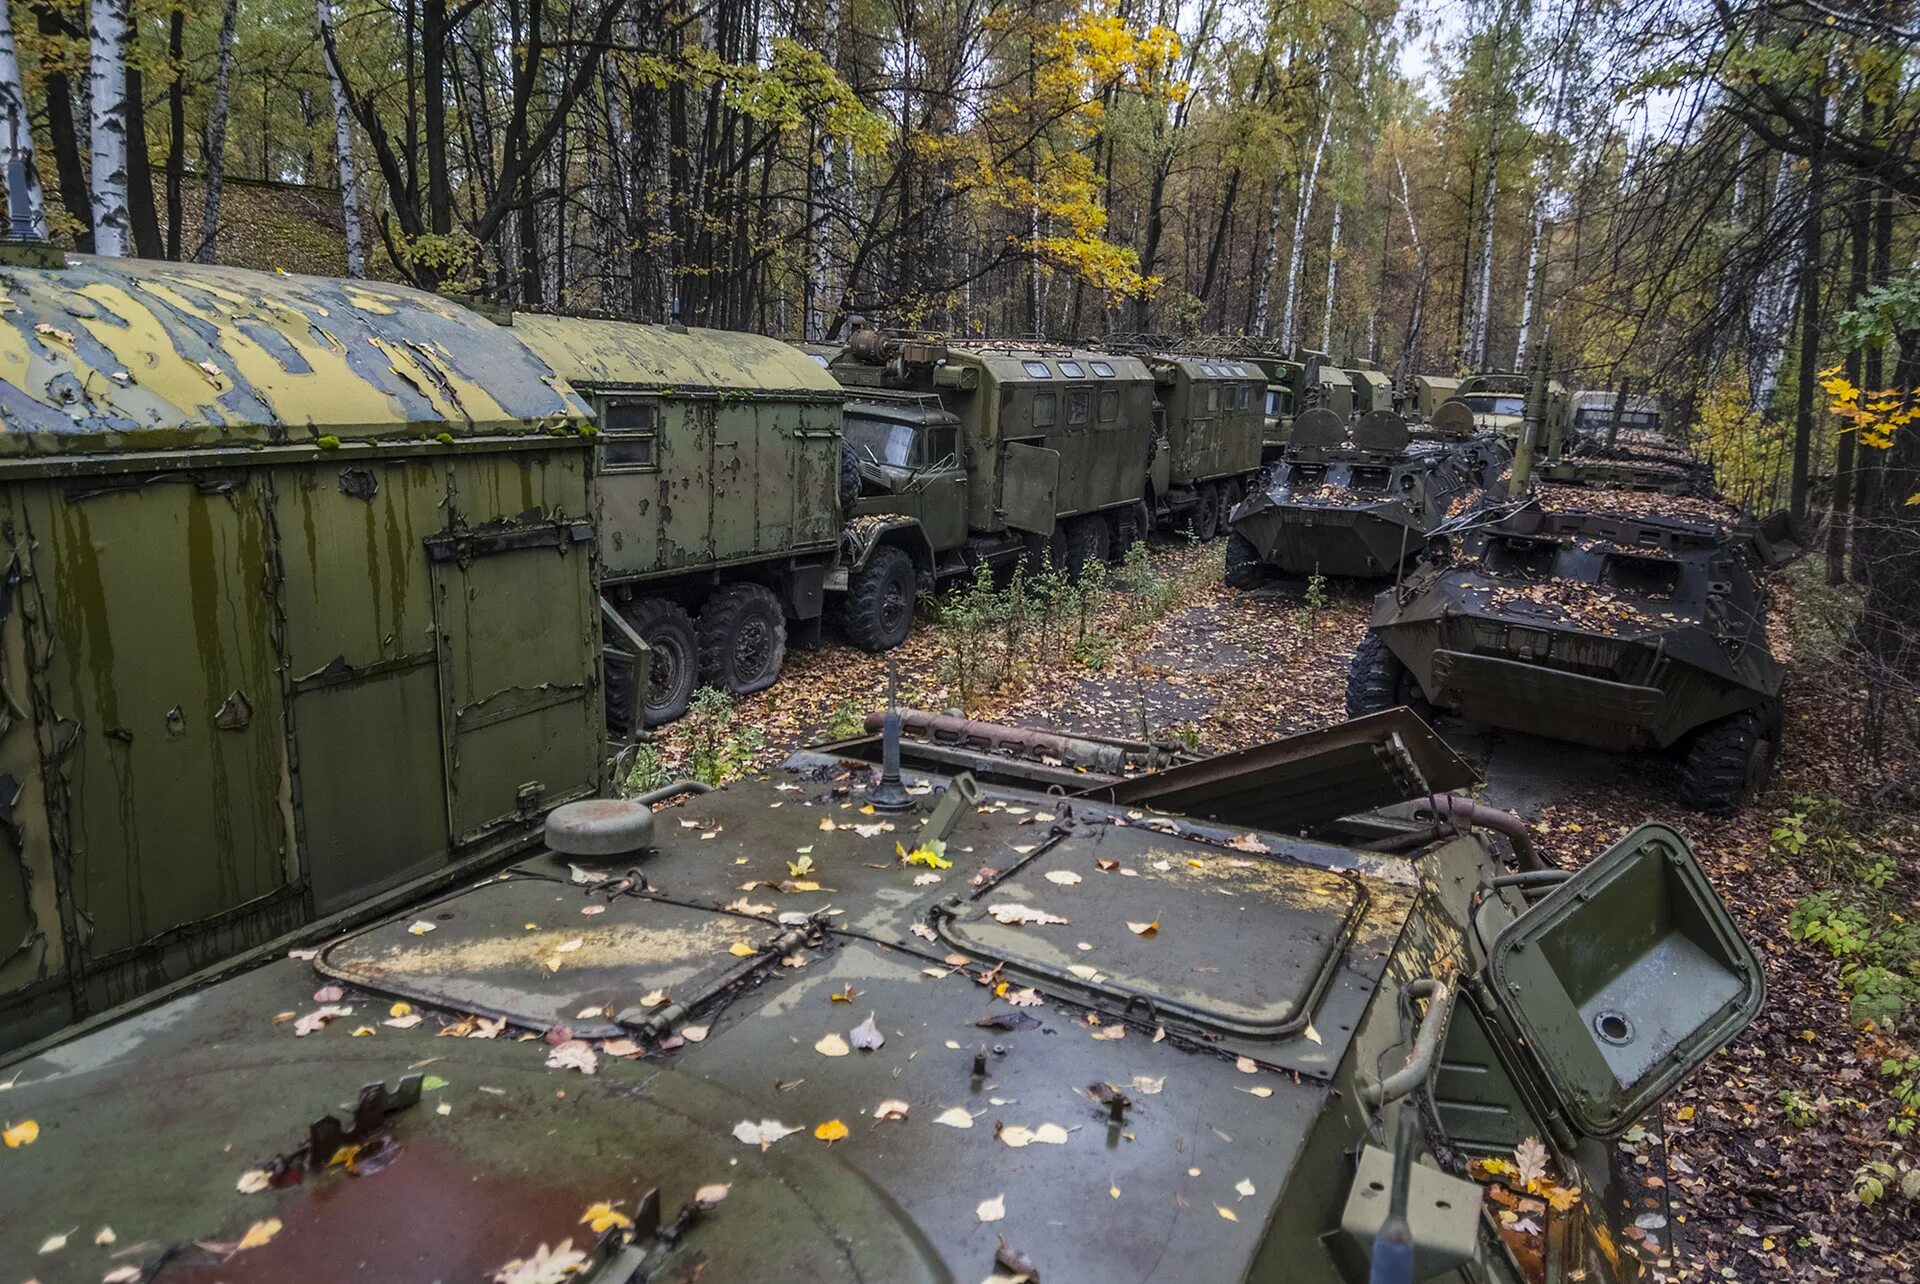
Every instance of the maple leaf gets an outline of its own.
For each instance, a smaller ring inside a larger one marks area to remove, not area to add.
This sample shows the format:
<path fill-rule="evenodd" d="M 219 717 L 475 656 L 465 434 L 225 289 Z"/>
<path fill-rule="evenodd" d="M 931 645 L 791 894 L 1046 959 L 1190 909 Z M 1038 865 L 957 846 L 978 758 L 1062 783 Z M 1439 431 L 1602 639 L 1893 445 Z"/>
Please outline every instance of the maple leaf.
<path fill-rule="evenodd" d="M 908 865 L 922 865 L 934 870 L 951 869 L 954 862 L 944 858 L 945 842 L 936 838 L 928 841 L 907 853 L 900 844 L 896 843 L 896 849 L 904 863 Z"/>
<path fill-rule="evenodd" d="M 559 1284 L 582 1270 L 588 1261 L 588 1253 L 573 1249 L 570 1238 L 551 1248 L 543 1242 L 529 1258 L 511 1260 L 492 1275 L 493 1284 Z"/>

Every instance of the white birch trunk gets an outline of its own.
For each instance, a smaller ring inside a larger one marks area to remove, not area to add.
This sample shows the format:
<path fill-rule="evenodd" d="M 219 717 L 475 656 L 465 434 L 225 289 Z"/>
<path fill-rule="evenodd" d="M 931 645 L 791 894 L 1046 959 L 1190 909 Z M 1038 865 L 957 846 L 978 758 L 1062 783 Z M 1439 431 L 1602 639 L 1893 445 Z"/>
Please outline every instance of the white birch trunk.
<path fill-rule="evenodd" d="M 1331 336 L 1335 306 L 1335 299 L 1338 276 L 1339 248 L 1344 206 L 1337 202 L 1332 222 L 1329 250 L 1322 332 L 1320 344 L 1320 351 L 1331 352 Z"/>
<path fill-rule="evenodd" d="M 91 191 L 95 253 L 105 256 L 125 257 L 129 251 L 130 213 L 128 203 L 127 140 L 127 82 L 128 0 L 90 0 L 89 19 L 90 54 L 89 75 L 90 99 Z"/>
<path fill-rule="evenodd" d="M 1540 285 L 1543 236 L 1549 188 L 1544 177 L 1535 199 L 1529 253 L 1513 369 L 1522 370 L 1526 368 L 1531 322 Z"/>
<path fill-rule="evenodd" d="M 1477 368 L 1484 366 L 1489 322 L 1491 276 L 1495 238 L 1495 204 L 1497 193 L 1498 157 L 1497 141 L 1490 151 L 1483 215 L 1483 232 L 1476 303 L 1473 309 L 1469 337 L 1469 364 Z"/>
<path fill-rule="evenodd" d="M 1254 333 L 1263 337 L 1268 334 L 1271 319 L 1272 283 L 1278 268 L 1278 239 L 1283 211 L 1284 184 L 1282 175 L 1276 173 L 1265 239 L 1265 251 L 1259 272 L 1252 327 Z"/>
<path fill-rule="evenodd" d="M 364 278 L 366 269 L 364 243 L 361 220 L 358 172 L 354 157 L 350 109 L 341 71 L 329 49 L 333 43 L 325 34 L 331 32 L 329 0 L 316 0 L 316 22 L 323 35 L 322 46 L 327 69 L 334 111 L 338 171 L 341 194 L 348 277 Z"/>
<path fill-rule="evenodd" d="M 1414 251 L 1418 274 L 1413 305 L 1411 309 L 1399 364 L 1402 382 L 1410 374 L 1415 350 L 1419 341 L 1422 322 L 1428 270 L 1426 257 L 1411 204 L 1410 191 L 1403 158 L 1396 153 L 1395 160 L 1400 186 L 1400 199 L 1409 229 L 1410 242 Z"/>
<path fill-rule="evenodd" d="M 1788 252 L 1773 261 L 1760 279 L 1749 315 L 1751 346 L 1748 356 L 1751 406 L 1765 415 L 1776 391 L 1791 319 L 1797 307 L 1804 237 L 1788 236 Z M 1790 227 L 1798 223 L 1806 194 L 1796 181 L 1799 171 L 1795 162 L 1783 157 L 1776 177 L 1772 201 L 1764 217 L 1777 226 Z"/>
<path fill-rule="evenodd" d="M 1294 343 L 1296 312 L 1299 293 L 1299 279 L 1304 258 L 1304 238 L 1311 211 L 1311 205 L 1317 186 L 1318 175 L 1330 134 L 1332 103 L 1330 98 L 1308 172 L 1302 176 L 1296 208 L 1290 255 L 1282 328 L 1282 347 L 1289 350 Z"/>
<path fill-rule="evenodd" d="M 24 220 L 33 237 L 43 239 L 47 236 L 44 203 L 10 16 L 10 5 L 0 3 L 0 144 L 8 161 L 18 161 L 24 166 L 27 210 L 9 210 L 10 221 Z"/>
<path fill-rule="evenodd" d="M 229 96 L 233 47 L 236 29 L 238 0 L 226 0 L 219 37 L 213 96 L 208 119 L 207 153 L 201 160 L 203 183 L 202 239 L 196 257 L 197 261 L 210 264 L 216 262 L 220 211 L 224 181 L 224 155 L 229 116 Z"/>

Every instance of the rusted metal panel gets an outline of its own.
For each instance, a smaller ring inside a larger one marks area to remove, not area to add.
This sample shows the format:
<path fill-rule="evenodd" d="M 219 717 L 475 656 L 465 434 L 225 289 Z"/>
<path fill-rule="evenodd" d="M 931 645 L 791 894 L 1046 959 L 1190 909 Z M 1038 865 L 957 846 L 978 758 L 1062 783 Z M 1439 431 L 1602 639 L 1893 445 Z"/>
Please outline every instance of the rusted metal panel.
<path fill-rule="evenodd" d="M 1294 832 L 1357 813 L 1471 785 L 1478 779 L 1472 769 L 1411 710 L 1395 709 L 1198 762 L 1180 765 L 1084 791 L 1084 796 L 1280 832 Z"/>

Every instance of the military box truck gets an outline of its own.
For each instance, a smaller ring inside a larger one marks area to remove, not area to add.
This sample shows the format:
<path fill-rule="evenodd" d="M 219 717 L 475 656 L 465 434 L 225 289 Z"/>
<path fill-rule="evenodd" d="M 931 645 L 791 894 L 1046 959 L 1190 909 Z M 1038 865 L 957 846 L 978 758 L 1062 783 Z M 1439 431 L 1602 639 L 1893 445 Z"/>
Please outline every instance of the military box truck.
<path fill-rule="evenodd" d="M 859 599 L 877 549 L 896 548 L 929 585 L 982 563 L 1010 566 L 1025 556 L 1078 571 L 1084 564 L 1101 562 L 1142 534 L 1149 451 L 1154 425 L 1154 376 L 1138 357 L 1036 344 L 988 342 L 951 345 L 938 338 L 859 331 L 831 371 L 850 392 L 846 429 L 863 481 L 847 555 L 849 600 Z M 898 574 L 899 558 L 882 558 Z"/>
<path fill-rule="evenodd" d="M 746 333 L 516 313 L 511 332 L 590 402 L 595 417 L 601 571 L 606 598 L 649 649 L 649 678 L 643 693 L 610 686 L 615 703 L 637 699 L 646 726 L 668 723 L 684 713 L 698 684 L 740 695 L 762 690 L 778 679 L 791 630 L 816 640 L 842 532 L 841 387 L 808 353 L 779 340 Z"/>
<path fill-rule="evenodd" d="M 603 776 L 601 669 L 587 408 L 507 330 L 448 300 L 400 287 L 185 265 L 60 255 L 43 246 L 0 246 L 0 525 L 7 561 L 0 607 L 0 800 L 0 1047 L 66 1023 L 351 906 L 392 904 L 532 842 L 549 807 L 598 792 Z"/>
<path fill-rule="evenodd" d="M 1205 542 L 1215 538 L 1259 469 L 1263 437 L 1262 397 L 1265 391 L 1265 375 L 1253 362 L 1178 354 L 1151 354 L 1146 357 L 1154 376 L 1156 392 L 1154 452 L 1148 471 L 1146 503 L 1158 524 L 1184 528 Z"/>

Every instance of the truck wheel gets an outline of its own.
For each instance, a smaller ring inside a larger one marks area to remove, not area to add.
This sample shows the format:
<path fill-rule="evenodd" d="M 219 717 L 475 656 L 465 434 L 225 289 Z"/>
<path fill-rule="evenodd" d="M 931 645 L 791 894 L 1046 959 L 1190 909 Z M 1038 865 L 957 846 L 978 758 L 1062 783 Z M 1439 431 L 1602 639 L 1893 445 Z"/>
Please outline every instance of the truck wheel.
<path fill-rule="evenodd" d="M 1220 498 L 1218 490 L 1210 483 L 1203 483 L 1198 488 L 1199 503 L 1188 523 L 1195 538 L 1201 542 L 1210 542 L 1217 536 L 1220 522 Z"/>
<path fill-rule="evenodd" d="M 1069 575 L 1078 578 L 1087 566 L 1101 566 L 1106 565 L 1109 545 L 1107 528 L 1104 516 L 1100 514 L 1090 514 L 1070 520 L 1066 532 L 1065 569 Z"/>
<path fill-rule="evenodd" d="M 1144 536 L 1140 527 L 1140 506 L 1135 503 L 1109 512 L 1109 561 L 1115 563 L 1123 561 L 1129 549 Z"/>
<path fill-rule="evenodd" d="M 843 441 L 840 452 L 839 481 L 838 491 L 842 513 L 850 513 L 858 500 L 861 488 L 861 475 L 852 445 Z"/>
<path fill-rule="evenodd" d="M 703 682 L 739 697 L 770 687 L 780 673 L 786 642 L 786 624 L 780 603 L 771 591 L 757 584 L 728 584 L 713 592 L 700 616 L 700 670 Z"/>
<path fill-rule="evenodd" d="M 1234 478 L 1220 482 L 1219 525 L 1223 528 L 1229 528 L 1232 514 L 1241 501 L 1243 494 L 1242 483 Z"/>
<path fill-rule="evenodd" d="M 874 655 L 890 650 L 905 640 L 911 626 L 916 589 L 915 571 L 910 556 L 898 547 L 884 546 L 874 551 L 865 565 L 855 574 L 839 611 L 842 630 L 853 645 Z"/>
<path fill-rule="evenodd" d="M 1712 815 L 1731 815 L 1749 804 L 1769 780 L 1779 744 L 1779 721 L 1767 710 L 1745 710 L 1708 725 L 1697 733 L 1687 753 L 1683 771 L 1682 798 L 1688 808 Z"/>
<path fill-rule="evenodd" d="M 695 686 L 699 665 L 699 651 L 694 624 L 685 610 L 675 603 L 662 598 L 643 598 L 631 604 L 624 613 L 634 629 L 645 641 L 650 649 L 649 680 L 642 711 L 643 726 L 651 728 L 675 721 L 686 712 Z"/>
<path fill-rule="evenodd" d="M 1259 586 L 1263 578 L 1263 567 L 1257 551 L 1248 538 L 1235 530 L 1229 533 L 1225 554 L 1225 567 L 1224 578 L 1227 585 L 1237 589 L 1251 589 Z"/>
<path fill-rule="evenodd" d="M 1425 715 L 1424 702 L 1409 670 L 1390 650 L 1378 634 L 1370 632 L 1358 646 L 1350 663 L 1346 697 L 1348 717 L 1357 717 L 1405 705 Z"/>

